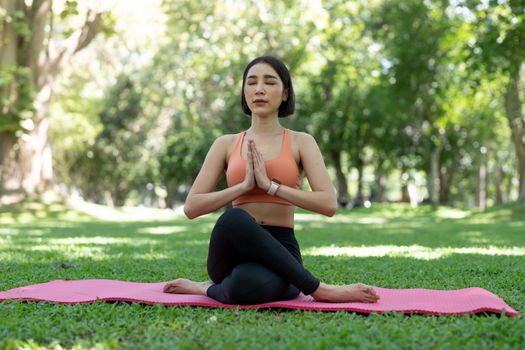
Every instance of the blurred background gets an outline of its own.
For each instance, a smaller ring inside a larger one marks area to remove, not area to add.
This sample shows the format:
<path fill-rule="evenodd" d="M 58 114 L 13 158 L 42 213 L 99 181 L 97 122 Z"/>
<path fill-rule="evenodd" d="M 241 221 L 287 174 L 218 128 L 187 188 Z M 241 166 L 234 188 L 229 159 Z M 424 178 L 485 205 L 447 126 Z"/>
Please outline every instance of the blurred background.
<path fill-rule="evenodd" d="M 28 198 L 76 199 L 111 206 L 137 206 L 172 208 L 180 206 L 212 142 L 219 135 L 247 130 L 251 120 L 241 111 L 240 98 L 243 69 L 252 58 L 269 54 L 282 58 L 290 69 L 296 93 L 296 114 L 282 120 L 283 126 L 311 133 L 320 145 L 342 207 L 368 206 L 378 202 L 410 202 L 414 207 L 423 203 L 482 209 L 506 202 L 525 201 L 525 118 L 523 112 L 525 57 L 525 0 L 382 0 L 360 1 L 336 0 L 266 0 L 262 1 L 140 0 L 77 1 L 71 0 L 0 0 L 0 204 L 8 204 Z"/>

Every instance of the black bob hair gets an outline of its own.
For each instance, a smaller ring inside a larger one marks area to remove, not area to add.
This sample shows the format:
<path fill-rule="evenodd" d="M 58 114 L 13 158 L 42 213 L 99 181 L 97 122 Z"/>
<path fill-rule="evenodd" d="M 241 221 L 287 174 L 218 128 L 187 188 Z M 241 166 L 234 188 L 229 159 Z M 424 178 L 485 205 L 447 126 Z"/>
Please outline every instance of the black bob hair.
<path fill-rule="evenodd" d="M 279 107 L 278 116 L 281 117 L 286 117 L 293 114 L 295 110 L 295 97 L 290 74 L 288 69 L 281 60 L 272 56 L 261 56 L 254 59 L 247 65 L 243 74 L 243 81 L 241 91 L 241 103 L 243 112 L 250 116 L 252 112 L 248 106 L 244 94 L 244 88 L 246 81 L 247 74 L 250 68 L 256 64 L 261 63 L 269 64 L 277 73 L 283 83 L 283 89 L 288 91 L 288 97 L 286 101 L 283 101 Z"/>

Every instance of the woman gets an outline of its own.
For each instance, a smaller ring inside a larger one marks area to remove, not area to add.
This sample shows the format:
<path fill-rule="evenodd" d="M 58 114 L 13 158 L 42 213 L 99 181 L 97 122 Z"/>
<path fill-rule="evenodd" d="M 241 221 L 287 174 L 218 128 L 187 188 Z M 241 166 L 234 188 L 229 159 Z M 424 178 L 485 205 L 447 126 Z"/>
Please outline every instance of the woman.
<path fill-rule="evenodd" d="M 294 299 L 301 291 L 319 301 L 334 302 L 376 302 L 379 298 L 372 287 L 362 284 L 338 286 L 321 283 L 303 267 L 299 247 L 293 233 L 295 206 L 332 217 L 337 209 L 336 196 L 319 149 L 313 137 L 306 133 L 287 130 L 280 125 L 279 118 L 293 114 L 295 106 L 294 93 L 290 75 L 285 65 L 274 57 L 262 56 L 249 63 L 243 74 L 242 97 L 243 112 L 251 116 L 251 127 L 246 131 L 236 135 L 224 135 L 215 140 L 189 193 L 184 208 L 185 214 L 191 219 L 217 210 L 233 201 L 233 208 L 226 211 L 218 220 L 211 234 L 207 267 L 212 282 L 196 282 L 180 278 L 165 285 L 163 292 L 206 295 L 223 303 L 234 304 L 256 304 L 279 300 Z M 313 191 L 304 191 L 299 188 L 300 176 L 303 170 Z M 216 192 L 216 185 L 225 171 L 229 187 Z"/>

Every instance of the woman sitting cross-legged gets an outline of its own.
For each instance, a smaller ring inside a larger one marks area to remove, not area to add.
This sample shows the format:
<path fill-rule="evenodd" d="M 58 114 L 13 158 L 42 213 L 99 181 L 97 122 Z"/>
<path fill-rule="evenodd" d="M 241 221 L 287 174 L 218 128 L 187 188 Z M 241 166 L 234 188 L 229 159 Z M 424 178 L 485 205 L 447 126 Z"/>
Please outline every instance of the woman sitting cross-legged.
<path fill-rule="evenodd" d="M 299 246 L 294 234 L 294 215 L 296 206 L 311 211 L 333 217 L 336 210 L 336 196 L 315 138 L 306 133 L 292 131 L 281 126 L 278 119 L 293 114 L 295 103 L 294 93 L 290 75 L 285 65 L 275 57 L 263 56 L 255 59 L 248 64 L 244 72 L 242 90 L 242 110 L 251 117 L 251 128 L 236 135 L 224 135 L 215 140 L 189 193 L 184 208 L 185 214 L 191 219 L 217 210 L 231 202 L 234 206 L 221 215 L 216 223 L 210 238 L 207 267 L 211 282 L 197 282 L 180 278 L 166 284 L 163 292 L 206 295 L 222 303 L 235 304 L 255 304 L 296 298 L 301 291 L 319 301 L 332 302 L 376 302 L 379 298 L 372 287 L 359 283 L 348 285 L 330 285 L 322 283 L 303 266 Z M 305 191 L 299 188 L 300 178 L 303 171 L 313 191 Z M 216 186 L 225 171 L 228 187 L 217 192 Z"/>

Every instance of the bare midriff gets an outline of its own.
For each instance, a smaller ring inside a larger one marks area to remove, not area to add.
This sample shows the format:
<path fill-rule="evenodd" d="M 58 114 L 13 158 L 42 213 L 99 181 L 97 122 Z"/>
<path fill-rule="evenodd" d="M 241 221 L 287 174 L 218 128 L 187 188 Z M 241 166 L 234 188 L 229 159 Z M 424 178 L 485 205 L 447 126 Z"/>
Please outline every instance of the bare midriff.
<path fill-rule="evenodd" d="M 268 225 L 292 228 L 294 227 L 294 220 L 295 206 L 291 205 L 286 205 L 271 203 L 257 202 L 259 203 L 246 203 L 235 206 L 244 209 L 261 225 Z"/>

